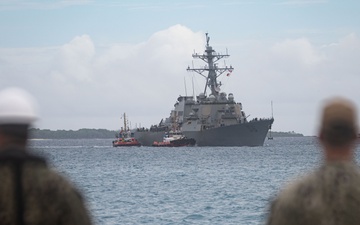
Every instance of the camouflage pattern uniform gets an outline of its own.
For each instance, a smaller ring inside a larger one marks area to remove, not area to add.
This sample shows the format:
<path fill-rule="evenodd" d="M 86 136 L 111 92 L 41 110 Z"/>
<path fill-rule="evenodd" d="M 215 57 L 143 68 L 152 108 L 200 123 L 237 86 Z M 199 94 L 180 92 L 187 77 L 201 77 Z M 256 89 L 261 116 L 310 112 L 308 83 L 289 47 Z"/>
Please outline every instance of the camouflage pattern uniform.
<path fill-rule="evenodd" d="M 15 225 L 19 224 L 34 225 L 50 225 L 55 224 L 60 225 L 64 224 L 71 225 L 86 225 L 91 224 L 90 217 L 79 192 L 67 182 L 67 180 L 47 167 L 45 160 L 31 155 L 24 150 L 14 149 L 0 150 L 0 225 Z M 20 176 L 17 173 L 15 168 L 20 168 Z M 20 177 L 19 181 L 20 185 L 17 185 L 16 177 Z M 15 166 L 20 164 L 20 167 Z"/>
<path fill-rule="evenodd" d="M 343 225 L 349 225 L 360 224 L 360 173 L 358 168 L 355 163 L 347 162 L 333 162 L 327 163 L 311 174 L 296 182 L 290 185 L 284 190 L 280 194 L 273 202 L 271 206 L 269 218 L 267 222 L 268 225 Z"/>

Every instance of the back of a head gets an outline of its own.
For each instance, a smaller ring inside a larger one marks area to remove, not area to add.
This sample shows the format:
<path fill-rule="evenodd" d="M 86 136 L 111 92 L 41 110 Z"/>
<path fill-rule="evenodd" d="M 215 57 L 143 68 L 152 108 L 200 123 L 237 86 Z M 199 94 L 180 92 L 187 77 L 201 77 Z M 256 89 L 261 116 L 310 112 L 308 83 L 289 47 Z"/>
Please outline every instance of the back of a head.
<path fill-rule="evenodd" d="M 27 139 L 28 127 L 37 119 L 36 112 L 36 103 L 33 97 L 29 93 L 22 89 L 13 87 L 0 91 L 0 130 L 1 134 L 5 135 L 11 138 L 23 139 Z"/>
<path fill-rule="evenodd" d="M 325 105 L 322 114 L 320 133 L 321 138 L 324 143 L 334 147 L 342 147 L 350 144 L 356 139 L 358 131 L 358 126 L 357 113 L 356 106 L 349 100 L 341 97 L 337 97 L 328 100 Z"/>

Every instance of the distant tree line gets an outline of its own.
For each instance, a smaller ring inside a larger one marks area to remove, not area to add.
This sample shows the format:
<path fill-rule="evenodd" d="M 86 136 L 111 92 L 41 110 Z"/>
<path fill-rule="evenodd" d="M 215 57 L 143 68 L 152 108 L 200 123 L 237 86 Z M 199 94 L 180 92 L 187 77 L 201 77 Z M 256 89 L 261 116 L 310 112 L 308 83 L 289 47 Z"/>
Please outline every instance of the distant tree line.
<path fill-rule="evenodd" d="M 116 133 L 120 132 L 119 131 L 115 131 L 103 129 L 85 129 L 87 128 L 76 130 L 60 130 L 52 131 L 54 130 L 45 129 L 31 128 L 30 131 L 30 137 L 34 139 L 98 139 L 115 138 Z"/>
<path fill-rule="evenodd" d="M 87 129 L 87 128 L 76 130 L 58 130 L 52 131 L 54 130 L 45 129 L 31 128 L 30 131 L 30 137 L 34 139 L 100 139 L 115 138 L 116 135 L 119 131 L 108 130 L 104 129 Z M 276 137 L 301 137 L 304 135 L 297 133 L 293 132 L 295 131 L 283 132 L 279 132 L 271 131 L 271 136 Z"/>
<path fill-rule="evenodd" d="M 271 136 L 276 137 L 302 137 L 305 135 L 298 133 L 297 133 L 293 131 L 283 132 L 271 131 Z M 269 137 L 269 134 L 268 135 Z"/>

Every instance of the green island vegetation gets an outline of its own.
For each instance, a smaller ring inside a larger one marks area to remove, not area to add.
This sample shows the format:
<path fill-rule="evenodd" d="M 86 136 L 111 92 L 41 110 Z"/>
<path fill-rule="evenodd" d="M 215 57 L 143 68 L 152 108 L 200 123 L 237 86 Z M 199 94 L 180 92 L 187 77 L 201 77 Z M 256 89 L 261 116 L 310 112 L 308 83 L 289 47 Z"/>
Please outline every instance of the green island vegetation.
<path fill-rule="evenodd" d="M 271 136 L 274 137 L 304 137 L 304 135 L 300 133 L 297 133 L 293 131 L 283 132 L 275 131 L 271 131 Z M 269 132 L 268 135 L 269 137 Z"/>
<path fill-rule="evenodd" d="M 54 130 L 34 128 L 30 128 L 30 137 L 33 139 L 100 139 L 115 138 L 119 130 L 115 131 L 116 130 L 98 129 L 91 129 L 85 128 L 77 130 Z M 303 137 L 304 135 L 297 133 L 293 131 L 285 132 L 281 132 L 271 131 L 271 137 Z"/>

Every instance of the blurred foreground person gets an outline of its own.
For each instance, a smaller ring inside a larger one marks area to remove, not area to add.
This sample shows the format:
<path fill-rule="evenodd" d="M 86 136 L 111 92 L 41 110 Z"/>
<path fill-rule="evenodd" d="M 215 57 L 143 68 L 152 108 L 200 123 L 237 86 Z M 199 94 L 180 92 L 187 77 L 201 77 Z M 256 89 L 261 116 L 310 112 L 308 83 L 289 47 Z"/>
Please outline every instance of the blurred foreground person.
<path fill-rule="evenodd" d="M 357 112 L 355 106 L 348 100 L 341 98 L 335 98 L 328 101 L 323 109 L 319 137 L 320 142 L 323 148 L 324 158 L 324 163 L 317 170 L 301 179 L 291 184 L 282 191 L 272 204 L 267 224 L 273 225 L 349 225 L 360 224 L 360 173 L 354 158 L 354 151 L 357 140 L 358 129 Z"/>
<path fill-rule="evenodd" d="M 49 169 L 44 159 L 31 154 L 26 150 L 28 135 L 28 129 L 36 118 L 34 101 L 28 93 L 18 88 L 9 88 L 0 92 L 0 224 L 3 225 L 50 225 L 55 224 L 60 225 L 64 224 L 71 225 L 75 225 L 91 224 L 90 217 L 79 192 L 61 176 Z"/>

